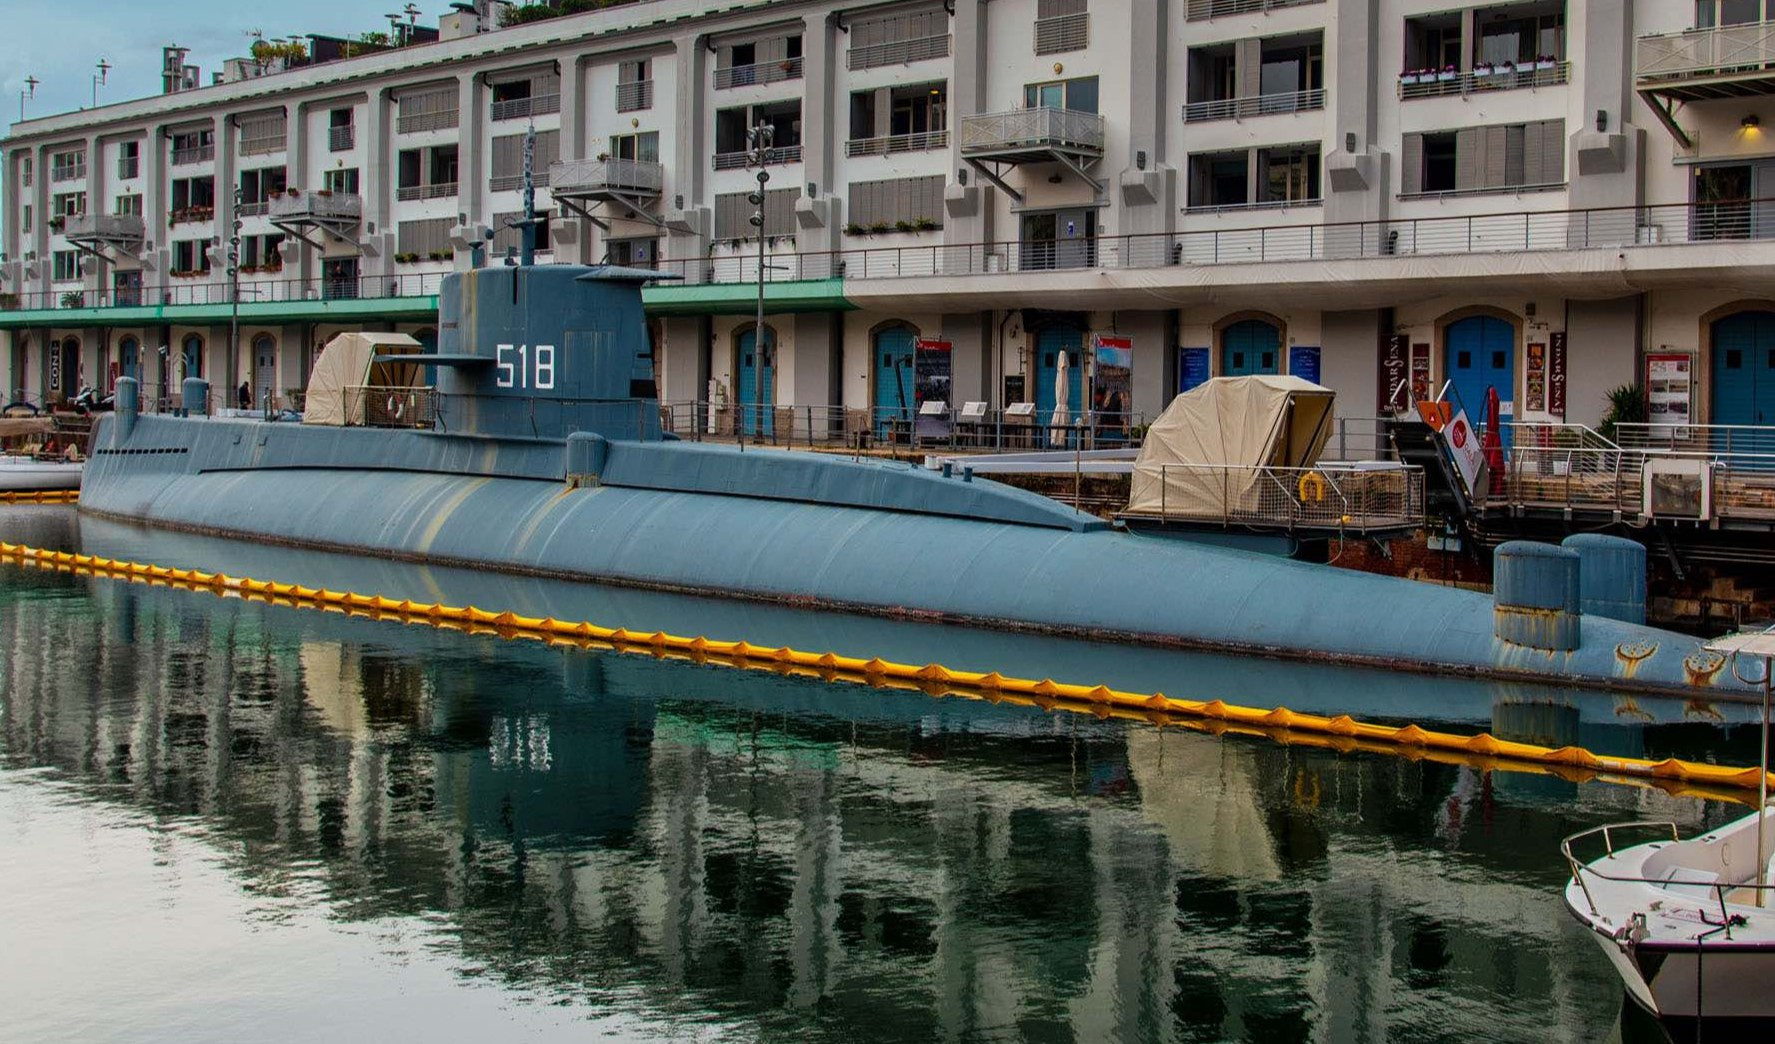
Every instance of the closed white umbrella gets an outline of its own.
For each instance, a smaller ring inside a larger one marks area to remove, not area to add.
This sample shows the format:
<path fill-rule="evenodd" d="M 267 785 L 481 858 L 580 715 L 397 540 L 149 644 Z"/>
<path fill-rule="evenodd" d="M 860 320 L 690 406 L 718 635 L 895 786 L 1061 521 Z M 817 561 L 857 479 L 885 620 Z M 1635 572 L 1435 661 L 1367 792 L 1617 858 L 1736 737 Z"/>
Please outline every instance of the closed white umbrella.
<path fill-rule="evenodd" d="M 1063 446 L 1067 443 L 1065 429 L 1070 423 L 1070 416 L 1068 408 L 1069 396 L 1069 363 L 1067 351 L 1061 350 L 1057 358 L 1055 381 L 1055 403 L 1050 422 L 1049 442 L 1051 446 Z"/>

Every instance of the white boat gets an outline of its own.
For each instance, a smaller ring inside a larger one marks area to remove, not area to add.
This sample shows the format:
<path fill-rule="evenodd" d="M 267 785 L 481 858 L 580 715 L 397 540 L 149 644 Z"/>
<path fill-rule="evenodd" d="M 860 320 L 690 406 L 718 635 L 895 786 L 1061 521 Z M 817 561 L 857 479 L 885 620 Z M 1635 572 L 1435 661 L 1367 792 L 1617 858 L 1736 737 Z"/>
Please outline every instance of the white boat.
<path fill-rule="evenodd" d="M 81 462 L 39 458 L 17 455 L 0 455 L 0 492 L 19 492 L 69 490 L 79 489 L 83 466 Z"/>
<path fill-rule="evenodd" d="M 1775 1019 L 1775 885 L 1770 885 L 1775 844 L 1775 810 L 1768 805 L 1768 758 L 1771 694 L 1775 681 L 1775 628 L 1725 637 L 1706 646 L 1728 657 L 1734 677 L 1763 687 L 1760 770 L 1757 811 L 1700 836 L 1683 841 L 1674 822 L 1602 825 L 1565 838 L 1560 848 L 1572 872 L 1564 896 L 1569 911 L 1591 931 L 1637 1003 L 1661 1019 L 1764 1022 Z M 1594 845 L 1599 838 L 1603 853 L 1584 863 L 1573 845 Z M 1761 662 L 1761 677 L 1747 677 L 1739 672 L 1740 661 Z M 1638 835 L 1640 842 L 1616 849 L 1622 834 Z"/>
<path fill-rule="evenodd" d="M 1754 813 L 1702 836 L 1680 841 L 1675 823 L 1627 823 L 1598 827 L 1567 838 L 1562 846 L 1573 873 L 1565 891 L 1566 906 L 1602 947 L 1635 1001 L 1657 1017 L 1680 1019 L 1764 1019 L 1775 1017 L 1775 897 L 1767 883 L 1771 844 L 1775 844 L 1775 810 L 1764 809 L 1761 819 Z M 1606 852 L 1587 864 L 1573 854 L 1573 844 L 1599 838 Z M 1614 844 L 1629 830 L 1642 839 L 1652 830 L 1658 838 L 1617 849 Z M 1763 827 L 1759 875 L 1759 824 Z"/>

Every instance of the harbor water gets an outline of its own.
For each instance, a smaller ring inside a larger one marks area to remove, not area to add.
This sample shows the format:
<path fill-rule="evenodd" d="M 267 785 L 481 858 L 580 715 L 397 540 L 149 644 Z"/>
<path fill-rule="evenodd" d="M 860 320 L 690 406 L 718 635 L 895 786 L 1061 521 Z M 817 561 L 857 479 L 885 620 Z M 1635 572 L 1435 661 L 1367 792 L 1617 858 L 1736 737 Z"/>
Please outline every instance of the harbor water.
<path fill-rule="evenodd" d="M 1652 817 L 1699 829 L 1743 816 L 1744 805 L 1696 794 L 1314 745 L 459 632 L 0 564 L 0 1039 L 109 1041 L 580 1040 L 1532 1041 L 1663 1040 L 1561 905 L 1560 837 L 1597 823 Z M 0 509 L 0 535 L 10 541 L 350 590 L 918 662 L 1400 722 L 1412 720 L 1612 753 L 1754 764 L 1756 739 L 1748 707 L 1554 691 L 999 635 L 207 541 L 80 518 L 69 508 Z"/>

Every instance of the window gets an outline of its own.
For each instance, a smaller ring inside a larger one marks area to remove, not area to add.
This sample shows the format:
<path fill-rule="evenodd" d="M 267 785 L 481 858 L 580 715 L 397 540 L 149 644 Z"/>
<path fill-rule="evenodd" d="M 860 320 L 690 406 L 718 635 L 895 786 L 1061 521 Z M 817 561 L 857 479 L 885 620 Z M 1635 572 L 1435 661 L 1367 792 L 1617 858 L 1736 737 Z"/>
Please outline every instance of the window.
<path fill-rule="evenodd" d="M 329 170 L 323 173 L 323 190 L 333 193 L 353 195 L 359 193 L 359 168 L 352 167 Z"/>
<path fill-rule="evenodd" d="M 1259 89 L 1261 95 L 1285 95 L 1323 88 L 1323 58 L 1321 41 L 1316 37 L 1305 41 L 1283 42 L 1264 41 L 1260 52 Z"/>
<path fill-rule="evenodd" d="M 1249 170 L 1250 158 L 1248 149 L 1226 152 L 1197 154 L 1189 157 L 1189 206 L 1207 208 L 1245 205 L 1249 203 Z"/>
<path fill-rule="evenodd" d="M 1695 27 L 1699 29 L 1754 23 L 1768 19 L 1775 19 L 1775 9 L 1775 5 L 1766 5 L 1764 0 L 1696 0 Z"/>
<path fill-rule="evenodd" d="M 637 59 L 620 62 L 618 66 L 618 81 L 616 89 L 616 106 L 618 113 L 651 109 L 653 100 L 651 73 L 651 59 Z"/>
<path fill-rule="evenodd" d="M 868 17 L 859 17 L 850 24 L 847 62 L 851 71 L 886 66 L 898 66 L 918 60 L 947 57 L 950 53 L 949 16 L 947 11 L 933 4 L 932 9 Z"/>
<path fill-rule="evenodd" d="M 284 112 L 279 111 L 239 119 L 239 129 L 240 150 L 242 155 L 265 154 L 284 150 L 286 146 L 286 118 Z"/>
<path fill-rule="evenodd" d="M 59 250 L 52 253 L 52 279 L 56 281 L 68 281 L 80 278 L 78 263 L 78 252 L 71 250 Z"/>
<path fill-rule="evenodd" d="M 496 256 L 502 256 L 508 253 L 521 250 L 522 238 L 522 227 L 511 227 L 510 223 L 522 219 L 522 211 L 513 211 L 493 214 L 493 227 L 496 233 L 491 245 Z M 538 212 L 541 222 L 536 228 L 535 251 L 546 252 L 552 250 L 549 221 L 550 215 L 546 212 Z"/>
<path fill-rule="evenodd" d="M 191 274 L 208 273 L 210 269 L 210 261 L 207 250 L 207 240 L 175 240 L 172 245 L 172 274 Z"/>
<path fill-rule="evenodd" d="M 330 109 L 329 114 L 328 135 L 329 151 L 347 151 L 355 146 L 354 110 L 349 107 Z"/>
<path fill-rule="evenodd" d="M 1253 149 L 1199 154 L 1190 157 L 1190 207 L 1203 209 L 1248 206 L 1312 205 L 1320 202 L 1320 147 L 1318 142 L 1267 146 Z"/>
<path fill-rule="evenodd" d="M 117 177 L 121 180 L 133 179 L 139 175 L 139 143 L 135 141 L 126 141 L 119 144 L 117 168 Z"/>
<path fill-rule="evenodd" d="M 1276 146 L 1258 150 L 1261 203 L 1298 203 L 1315 202 L 1320 199 L 1320 146 L 1316 143 L 1298 145 Z"/>
<path fill-rule="evenodd" d="M 802 36 L 796 35 L 732 43 L 718 48 L 717 66 L 714 72 L 714 87 L 718 89 L 765 84 L 800 78 L 803 70 L 802 55 Z"/>
<path fill-rule="evenodd" d="M 174 222 L 208 220 L 213 217 L 214 197 L 214 177 L 208 175 L 200 177 L 175 179 L 172 184 L 172 218 Z"/>
<path fill-rule="evenodd" d="M 747 198 L 747 192 L 717 194 L 715 209 L 715 239 L 725 241 L 757 239 L 760 231 L 749 223 L 755 209 Z M 794 206 L 801 193 L 800 188 L 768 189 L 766 193 L 764 234 L 769 237 L 787 236 L 795 234 Z"/>
<path fill-rule="evenodd" d="M 287 169 L 281 166 L 242 171 L 240 175 L 241 199 L 243 206 L 250 206 L 267 202 L 273 193 L 282 193 L 287 187 Z"/>
<path fill-rule="evenodd" d="M 490 189 L 496 191 L 520 189 L 523 183 L 524 134 L 514 134 L 494 138 L 491 163 Z M 535 135 L 532 159 L 532 169 L 535 186 L 545 186 L 549 183 L 550 165 L 559 158 L 560 131 L 556 130 L 538 131 Z"/>
<path fill-rule="evenodd" d="M 32 208 L 30 204 L 23 204 L 21 212 L 21 231 L 25 233 L 30 233 L 33 227 L 32 212 Z"/>
<path fill-rule="evenodd" d="M 285 235 L 279 233 L 257 235 L 242 236 L 239 260 L 242 272 L 255 271 L 276 271 L 282 269 L 281 245 Z"/>
<path fill-rule="evenodd" d="M 214 129 L 204 129 L 175 133 L 172 137 L 172 161 L 175 165 L 201 162 L 214 158 Z"/>
<path fill-rule="evenodd" d="M 1565 182 L 1564 159 L 1566 143 L 1563 119 L 1482 126 L 1450 131 L 1406 134 L 1402 141 L 1402 195 L 1455 192 L 1480 192 L 1561 186 Z"/>
<path fill-rule="evenodd" d="M 621 266 L 654 268 L 660 259 L 659 238 L 607 239 L 604 263 Z"/>
<path fill-rule="evenodd" d="M 1539 4 L 1519 15 L 1486 17 L 1480 20 L 1476 61 L 1495 65 L 1533 61 L 1542 56 L 1564 58 L 1564 10 L 1562 1 Z"/>
<path fill-rule="evenodd" d="M 942 175 L 922 177 L 853 182 L 849 186 L 847 213 L 851 224 L 861 229 L 884 231 L 890 228 L 902 231 L 941 228 L 944 211 L 943 203 L 945 179 Z"/>
<path fill-rule="evenodd" d="M 801 104 L 799 100 L 723 109 L 716 111 L 715 169 L 743 166 L 745 154 L 749 146 L 747 134 L 751 128 L 761 122 L 773 128 L 773 146 L 776 162 L 793 162 L 800 159 L 801 132 Z"/>
<path fill-rule="evenodd" d="M 851 97 L 850 129 L 851 155 L 940 147 L 946 143 L 947 105 L 946 81 L 933 81 L 897 87 L 885 87 L 870 91 L 854 92 Z M 883 143 L 884 138 L 902 139 Z"/>
<path fill-rule="evenodd" d="M 1034 54 L 1039 55 L 1055 54 L 1086 49 L 1089 38 L 1089 17 L 1087 11 L 1087 0 L 1038 0 L 1034 32 Z"/>
<path fill-rule="evenodd" d="M 1088 77 L 1070 80 L 1056 81 L 1026 85 L 1024 108 L 1055 108 L 1094 113 L 1098 112 L 1098 77 Z"/>
<path fill-rule="evenodd" d="M 57 194 L 52 197 L 52 217 L 64 217 L 86 213 L 86 192 L 72 192 Z"/>
<path fill-rule="evenodd" d="M 397 233 L 397 250 L 404 254 L 417 255 L 422 259 L 428 259 L 433 255 L 452 250 L 450 231 L 455 222 L 453 218 L 435 218 L 399 222 Z"/>
<path fill-rule="evenodd" d="M 454 87 L 402 94 L 398 104 L 397 133 L 410 133 L 458 127 L 459 121 L 458 95 Z"/>
<path fill-rule="evenodd" d="M 404 200 L 445 197 L 456 194 L 458 174 L 458 145 L 452 144 L 403 150 L 397 156 L 397 199 Z M 499 142 L 507 139 L 495 139 L 497 156 Z M 351 181 L 356 182 L 355 170 Z"/>
<path fill-rule="evenodd" d="M 33 180 L 33 159 L 29 156 L 23 156 L 20 161 L 21 187 L 31 187 Z"/>
<path fill-rule="evenodd" d="M 631 160 L 649 163 L 659 162 L 658 132 L 643 132 L 630 134 L 610 136 L 608 153 L 611 159 Z"/>
<path fill-rule="evenodd" d="M 117 215 L 126 215 L 139 217 L 143 216 L 143 196 L 139 193 L 117 195 L 115 199 L 113 212 Z"/>

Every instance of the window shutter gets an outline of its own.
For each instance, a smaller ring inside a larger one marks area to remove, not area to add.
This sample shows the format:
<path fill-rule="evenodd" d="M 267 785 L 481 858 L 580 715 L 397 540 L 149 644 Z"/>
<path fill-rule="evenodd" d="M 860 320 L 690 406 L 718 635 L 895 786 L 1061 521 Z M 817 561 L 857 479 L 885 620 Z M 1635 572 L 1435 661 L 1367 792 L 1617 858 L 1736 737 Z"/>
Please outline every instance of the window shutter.
<path fill-rule="evenodd" d="M 1261 82 L 1262 62 L 1261 53 L 1262 41 L 1255 38 L 1249 38 L 1236 41 L 1236 60 L 1237 98 L 1252 98 L 1261 95 Z"/>
<path fill-rule="evenodd" d="M 1535 183 L 1526 180 L 1526 151 L 1532 125 L 1509 125 L 1504 128 L 1505 147 L 1504 184 L 1508 186 L 1518 186 Z"/>
<path fill-rule="evenodd" d="M 1456 132 L 1456 190 L 1466 190 L 1481 187 L 1482 183 L 1484 141 L 1481 128 L 1465 128 Z"/>
<path fill-rule="evenodd" d="M 1403 135 L 1401 155 L 1401 193 L 1407 195 L 1419 193 L 1422 189 L 1424 157 L 1423 136 L 1419 133 L 1408 133 Z"/>
<path fill-rule="evenodd" d="M 1565 181 L 1565 121 L 1561 119 L 1541 121 L 1541 184 L 1557 184 Z"/>
<path fill-rule="evenodd" d="M 1508 164 L 1508 128 L 1505 124 L 1478 128 L 1483 145 L 1482 151 L 1483 165 L 1481 172 L 1481 186 L 1489 188 L 1502 188 L 1512 183 L 1507 180 Z"/>

